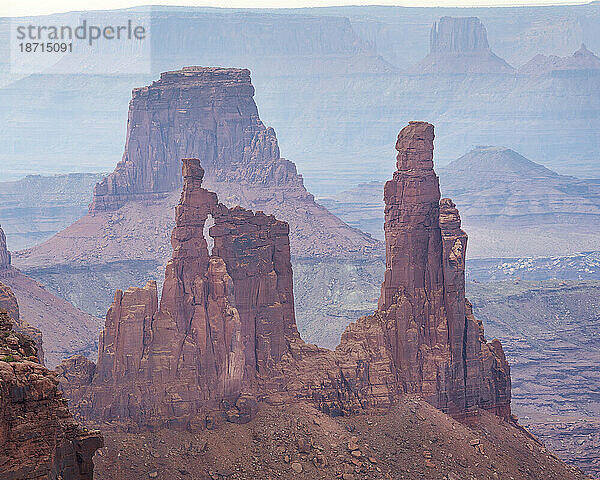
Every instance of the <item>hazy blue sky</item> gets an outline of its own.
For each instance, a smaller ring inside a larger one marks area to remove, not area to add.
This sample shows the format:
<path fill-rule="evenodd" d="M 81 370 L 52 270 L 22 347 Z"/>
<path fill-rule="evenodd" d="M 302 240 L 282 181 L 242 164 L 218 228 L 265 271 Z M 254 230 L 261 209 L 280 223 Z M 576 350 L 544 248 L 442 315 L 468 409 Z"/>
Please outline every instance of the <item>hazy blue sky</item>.
<path fill-rule="evenodd" d="M 374 0 L 370 1 L 352 0 L 198 0 L 163 0 L 156 2 L 149 0 L 10 0 L 0 0 L 0 16 L 15 16 L 44 14 L 77 10 L 98 9 L 113 9 L 154 3 L 162 5 L 185 5 L 248 8 L 270 8 L 316 6 L 371 4 L 382 5 L 427 6 L 492 6 L 515 5 L 579 4 L 588 2 L 573 0 L 436 0 Z"/>

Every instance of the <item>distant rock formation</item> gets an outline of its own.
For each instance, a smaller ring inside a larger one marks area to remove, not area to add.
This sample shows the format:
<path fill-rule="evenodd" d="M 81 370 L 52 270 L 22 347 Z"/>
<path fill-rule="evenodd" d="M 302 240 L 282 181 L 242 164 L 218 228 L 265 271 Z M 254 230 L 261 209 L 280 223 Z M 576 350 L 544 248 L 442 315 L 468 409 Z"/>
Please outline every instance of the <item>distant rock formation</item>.
<path fill-rule="evenodd" d="M 205 183 L 229 206 L 239 205 L 273 214 L 289 222 L 292 227 L 292 243 L 296 255 L 363 253 L 377 247 L 377 242 L 359 231 L 350 228 L 315 202 L 313 196 L 307 192 L 294 164 L 281 157 L 275 131 L 264 126 L 259 117 L 249 69 L 186 67 L 181 70 L 162 73 L 160 79 L 149 86 L 135 89 L 130 103 L 125 151 L 114 172 L 96 185 L 90 209 L 91 214 L 116 210 L 132 201 L 154 200 L 162 194 L 181 189 L 179 159 L 189 157 L 199 158 L 205 173 Z"/>
<path fill-rule="evenodd" d="M 430 35 L 430 54 L 416 66 L 415 72 L 422 73 L 459 74 L 482 73 L 486 74 L 497 73 L 513 73 L 514 69 L 505 61 L 493 53 L 489 46 L 485 27 L 478 17 L 443 17 L 433 24 Z"/>
<path fill-rule="evenodd" d="M 87 213 L 94 185 L 105 176 L 98 173 L 72 173 L 59 175 L 28 175 L 20 180 L 0 182 L 0 217 L 12 251 L 18 251 L 40 243 L 48 239 L 61 230 L 69 226 Z"/>
<path fill-rule="evenodd" d="M 441 195 L 450 197 L 459 206 L 463 223 L 469 230 L 471 239 L 470 258 L 478 258 L 520 256 L 559 255 L 562 249 L 573 252 L 580 251 L 587 244 L 592 251 L 597 244 L 593 226 L 600 225 L 600 179 L 582 179 L 558 173 L 527 158 L 506 146 L 478 146 L 446 165 L 435 168 L 440 180 Z M 384 211 L 385 206 L 380 193 L 383 188 L 383 181 L 360 184 L 329 199 L 323 199 L 323 203 L 334 213 L 353 226 L 368 232 L 375 238 L 383 238 Z M 577 242 L 573 243 L 573 233 L 578 229 Z M 537 228 L 535 232 L 523 228 Z"/>
<path fill-rule="evenodd" d="M 29 337 L 13 330 L 13 321 L 6 312 L 0 310 L 0 477 L 4 479 L 29 480 L 61 479 L 66 480 L 92 480 L 93 474 L 92 458 L 96 450 L 104 445 L 99 432 L 82 429 L 71 417 L 65 401 L 58 390 L 57 375 L 38 363 L 35 344 Z"/>
<path fill-rule="evenodd" d="M 570 56 L 565 57 L 561 57 L 554 55 L 549 56 L 538 54 L 525 64 L 518 69 L 518 73 L 529 75 L 543 75 L 548 74 L 554 71 L 573 71 L 600 70 L 600 58 L 591 51 L 583 43 L 580 49 L 575 52 Z"/>
<path fill-rule="evenodd" d="M 443 410 L 460 417 L 484 408 L 507 418 L 510 414 L 510 371 L 499 342 L 486 343 L 482 325 L 473 316 L 464 295 L 464 260 L 467 238 L 454 205 L 449 199 L 440 200 L 438 181 L 433 169 L 433 125 L 413 121 L 398 137 L 397 171 L 385 187 L 387 267 L 377 312 L 350 325 L 335 352 L 302 342 L 295 323 L 288 225 L 270 216 L 220 204 L 215 194 L 201 187 L 204 173 L 197 159 L 184 159 L 183 172 L 184 184 L 172 237 L 173 259 L 168 263 L 160 305 L 155 283 L 115 294 L 100 341 L 98 366 L 79 356 L 66 360 L 60 368 L 63 387 L 78 415 L 96 421 L 122 421 L 130 428 L 153 428 L 165 425 L 181 428 L 212 428 L 221 421 L 245 422 L 254 415 L 257 400 L 285 395 L 315 403 L 322 411 L 334 415 L 391 407 L 403 393 L 418 393 Z M 215 242 L 210 253 L 203 234 L 209 214 L 215 222 L 208 232 Z"/>
<path fill-rule="evenodd" d="M 456 53 L 487 52 L 489 48 L 486 29 L 478 17 L 461 17 L 457 18 L 447 17 L 442 17 L 439 22 L 434 22 L 430 35 L 430 53 Z"/>
<path fill-rule="evenodd" d="M 40 364 L 47 360 L 50 367 L 54 367 L 64 358 L 76 352 L 91 354 L 90 347 L 95 347 L 95 337 L 99 328 L 99 320 L 79 310 L 64 300 L 53 295 L 36 282 L 11 265 L 11 256 L 6 247 L 4 232 L 0 226 L 0 258 L 3 262 L 0 266 L 0 309 L 6 310 L 15 324 L 15 329 L 31 337 L 36 343 Z M 44 351 L 42 347 L 42 330 L 46 335 L 48 354 L 45 359 Z M 17 302 L 17 298 L 21 305 L 21 313 Z"/>

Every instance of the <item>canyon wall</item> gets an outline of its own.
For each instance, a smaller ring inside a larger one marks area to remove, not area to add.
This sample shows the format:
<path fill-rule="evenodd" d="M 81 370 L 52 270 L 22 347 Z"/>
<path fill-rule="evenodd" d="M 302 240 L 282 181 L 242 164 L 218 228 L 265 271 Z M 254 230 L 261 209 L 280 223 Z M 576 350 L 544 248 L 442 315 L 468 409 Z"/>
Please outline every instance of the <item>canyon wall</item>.
<path fill-rule="evenodd" d="M 63 387 L 77 413 L 87 420 L 124 422 L 131 428 L 152 428 L 163 424 L 178 428 L 212 428 L 221 421 L 245 422 L 254 414 L 257 400 L 282 397 L 308 400 L 330 415 L 343 415 L 371 409 L 388 409 L 404 393 L 418 393 L 439 408 L 459 417 L 482 408 L 510 417 L 510 370 L 498 341 L 486 343 L 482 325 L 473 316 L 465 298 L 464 264 L 467 236 L 460 228 L 460 218 L 452 201 L 440 198 L 438 180 L 433 170 L 433 125 L 414 121 L 397 136 L 397 171 L 385 187 L 387 267 L 377 311 L 348 326 L 335 352 L 304 343 L 297 331 L 294 310 L 288 225 L 272 217 L 237 207 L 230 209 L 219 202 L 216 194 L 202 187 L 204 172 L 198 159 L 183 159 L 183 192 L 176 210 L 176 225 L 172 235 L 173 257 L 167 265 L 162 297 L 158 303 L 156 283 L 117 292 L 100 339 L 98 366 L 81 357 L 72 357 L 60 366 Z M 207 229 L 213 244 L 210 250 L 205 236 Z M 210 216 L 215 224 L 208 228 Z"/>
<path fill-rule="evenodd" d="M 58 388 L 58 381 L 54 372 L 50 371 L 38 362 L 35 344 L 32 339 L 14 330 L 12 318 L 4 310 L 0 311 L 0 478 L 8 480 L 93 480 L 93 465 L 92 458 L 96 450 L 104 445 L 99 432 L 83 429 L 73 420 Z"/>

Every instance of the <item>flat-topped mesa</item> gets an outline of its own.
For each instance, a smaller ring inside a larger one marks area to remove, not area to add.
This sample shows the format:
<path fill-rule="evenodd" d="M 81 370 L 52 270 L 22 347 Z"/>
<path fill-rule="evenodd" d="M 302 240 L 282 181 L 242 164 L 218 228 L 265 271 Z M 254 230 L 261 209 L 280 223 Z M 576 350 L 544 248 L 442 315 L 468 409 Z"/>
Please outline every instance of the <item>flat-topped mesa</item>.
<path fill-rule="evenodd" d="M 214 67 L 188 66 L 176 71 L 169 71 L 161 73 L 160 80 L 152 83 L 151 86 L 165 87 L 175 84 L 179 86 L 186 85 L 215 89 L 232 87 L 240 89 L 240 93 L 246 93 L 254 94 L 254 89 L 251 82 L 250 71 L 245 69 Z M 148 87 L 134 89 L 134 92 L 142 91 Z"/>
<path fill-rule="evenodd" d="M 11 263 L 11 256 L 8 250 L 6 240 L 6 236 L 0 225 L 0 270 L 4 270 L 10 267 Z"/>
<path fill-rule="evenodd" d="M 181 70 L 163 73 L 159 80 L 146 87 L 135 89 L 129 107 L 126 142 L 123 157 L 113 172 L 96 185 L 89 215 L 67 230 L 75 230 L 84 224 L 111 228 L 102 212 L 122 209 L 125 219 L 122 228 L 155 230 L 151 219 L 144 220 L 140 226 L 138 218 L 130 218 L 127 210 L 148 203 L 157 206 L 174 204 L 175 195 L 168 195 L 181 190 L 180 158 L 201 158 L 205 186 L 216 194 L 227 207 L 240 206 L 255 211 L 259 210 L 288 222 L 292 228 L 292 247 L 296 256 L 360 257 L 372 252 L 380 253 L 382 244 L 368 235 L 347 225 L 316 202 L 306 188 L 293 163 L 281 157 L 275 131 L 260 120 L 248 69 L 186 67 Z M 163 247 L 133 239 L 126 244 L 139 258 L 146 259 L 148 251 Z M 79 241 L 77 259 L 67 254 L 68 262 L 89 256 L 97 263 L 97 239 L 90 238 L 83 253 Z M 58 236 L 32 251 L 66 250 Z M 123 246 L 110 238 L 104 252 L 120 252 Z M 72 235 L 78 239 L 83 233 L 77 232 Z"/>
<path fill-rule="evenodd" d="M 259 118 L 249 71 L 244 69 L 199 67 L 186 67 L 181 70 L 162 73 L 159 80 L 146 87 L 134 89 L 129 108 L 127 135 L 123 157 L 113 172 L 96 185 L 90 212 L 118 209 L 128 201 L 148 198 L 154 194 L 169 192 L 181 188 L 181 180 L 179 159 L 185 157 L 201 158 L 208 177 L 215 180 L 233 177 L 237 182 L 252 184 L 268 181 L 269 186 L 284 184 L 293 187 L 302 187 L 303 183 L 293 164 L 281 158 L 273 129 L 265 127 Z"/>
<path fill-rule="evenodd" d="M 433 24 L 430 35 L 430 52 L 464 53 L 471 52 L 484 52 L 489 50 L 486 28 L 478 17 L 449 17 L 445 16 Z"/>
<path fill-rule="evenodd" d="M 105 329 L 100 338 L 98 367 L 81 358 L 65 361 L 60 369 L 75 410 L 86 418 L 94 420 L 122 420 L 142 428 L 168 425 L 179 428 L 208 428 L 223 415 L 233 421 L 247 421 L 254 410 L 254 403 L 249 394 L 255 392 L 256 376 L 266 375 L 287 351 L 287 341 L 298 337 L 294 316 L 291 261 L 287 224 L 269 216 L 239 208 L 229 209 L 218 202 L 217 195 L 201 187 L 204 171 L 198 159 L 185 158 L 182 169 L 184 184 L 180 201 L 176 208 L 176 225 L 172 234 L 173 257 L 167 264 L 162 295 L 159 303 L 155 281 L 142 288 L 130 288 L 125 292 L 117 291 L 114 302 L 107 315 Z M 204 233 L 210 215 L 215 223 L 208 231 L 215 244 L 210 253 Z"/>

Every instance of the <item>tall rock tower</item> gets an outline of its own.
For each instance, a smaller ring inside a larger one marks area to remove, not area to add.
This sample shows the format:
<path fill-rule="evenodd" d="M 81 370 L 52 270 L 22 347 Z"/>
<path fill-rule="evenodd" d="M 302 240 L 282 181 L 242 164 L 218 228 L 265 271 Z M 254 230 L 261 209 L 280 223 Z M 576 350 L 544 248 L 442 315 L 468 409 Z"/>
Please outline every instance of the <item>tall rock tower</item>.
<path fill-rule="evenodd" d="M 451 413 L 467 412 L 474 407 L 484 407 L 505 415 L 510 413 L 510 372 L 499 342 L 487 343 L 483 335 L 483 326 L 466 310 L 465 287 L 465 260 L 467 236 L 461 229 L 458 211 L 449 199 L 440 199 L 439 182 L 433 168 L 433 152 L 434 126 L 424 122 L 412 122 L 397 135 L 397 170 L 386 184 L 384 192 L 385 207 L 386 270 L 376 317 L 383 321 L 397 380 L 405 391 L 422 393 L 439 407 Z"/>
<path fill-rule="evenodd" d="M 7 248 L 6 237 L 1 227 L 0 228 L 0 270 L 4 270 L 11 266 L 11 257 L 10 253 Z"/>

